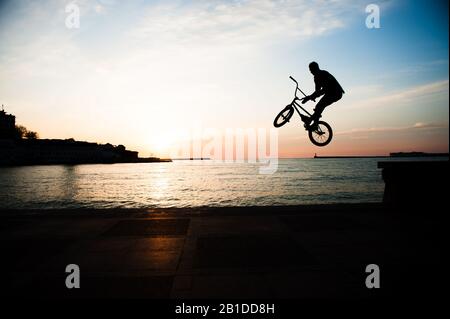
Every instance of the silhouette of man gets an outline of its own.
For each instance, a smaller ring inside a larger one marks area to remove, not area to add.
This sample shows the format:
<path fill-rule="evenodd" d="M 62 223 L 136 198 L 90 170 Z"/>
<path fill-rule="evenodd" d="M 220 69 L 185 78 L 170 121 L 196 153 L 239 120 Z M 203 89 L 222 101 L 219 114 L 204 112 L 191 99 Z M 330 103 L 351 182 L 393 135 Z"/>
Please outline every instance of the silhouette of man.
<path fill-rule="evenodd" d="M 342 94 L 345 93 L 341 86 L 335 78 L 335 77 L 328 72 L 320 69 L 317 62 L 311 62 L 309 65 L 310 72 L 314 75 L 315 88 L 315 92 L 312 94 L 304 98 L 302 102 L 303 104 L 310 100 L 313 100 L 318 97 L 323 96 L 317 104 L 314 110 L 314 113 L 309 120 L 308 127 L 312 122 L 317 123 L 320 118 L 322 113 L 325 108 L 335 102 L 336 102 L 342 98 Z"/>

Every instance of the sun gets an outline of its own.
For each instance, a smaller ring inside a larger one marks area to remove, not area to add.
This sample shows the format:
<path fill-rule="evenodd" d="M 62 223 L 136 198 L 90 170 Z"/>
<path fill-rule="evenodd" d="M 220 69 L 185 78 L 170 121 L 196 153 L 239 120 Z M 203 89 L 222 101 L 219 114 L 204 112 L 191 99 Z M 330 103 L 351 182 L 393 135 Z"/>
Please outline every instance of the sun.
<path fill-rule="evenodd" d="M 146 148 L 152 153 L 159 156 L 168 156 L 176 145 L 179 140 L 179 137 L 176 131 L 168 130 L 153 132 L 152 134 L 148 134 L 145 144 Z"/>

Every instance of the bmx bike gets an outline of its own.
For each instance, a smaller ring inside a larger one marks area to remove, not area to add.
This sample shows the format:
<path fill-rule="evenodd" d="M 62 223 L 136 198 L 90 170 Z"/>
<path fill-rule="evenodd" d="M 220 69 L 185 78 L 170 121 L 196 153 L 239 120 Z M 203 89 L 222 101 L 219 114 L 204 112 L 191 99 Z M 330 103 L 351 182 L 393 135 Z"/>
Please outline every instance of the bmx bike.
<path fill-rule="evenodd" d="M 298 83 L 291 75 L 290 79 L 296 83 L 295 97 L 292 102 L 283 109 L 276 117 L 273 124 L 276 128 L 280 127 L 289 122 L 295 110 L 299 115 L 304 124 L 305 129 L 308 131 L 308 135 L 310 140 L 314 145 L 322 147 L 325 146 L 331 142 L 333 136 L 333 132 L 331 126 L 327 123 L 323 121 L 315 121 L 314 125 L 309 125 L 312 114 L 310 113 L 304 108 L 299 104 L 306 96 L 304 92 L 299 88 Z M 297 98 L 297 91 L 299 91 L 305 96 L 302 98 Z M 300 109 L 307 114 L 302 114 L 299 110 Z"/>

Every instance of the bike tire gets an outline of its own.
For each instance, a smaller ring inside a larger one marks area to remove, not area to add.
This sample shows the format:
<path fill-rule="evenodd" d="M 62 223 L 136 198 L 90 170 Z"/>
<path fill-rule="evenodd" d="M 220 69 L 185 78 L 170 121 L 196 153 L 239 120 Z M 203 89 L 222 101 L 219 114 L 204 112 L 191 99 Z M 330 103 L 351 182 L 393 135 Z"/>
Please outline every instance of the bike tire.
<path fill-rule="evenodd" d="M 287 105 L 276 117 L 273 123 L 276 128 L 277 126 L 277 128 L 282 126 L 288 122 L 292 116 L 294 112 L 294 109 L 292 105 Z"/>
<path fill-rule="evenodd" d="M 312 143 L 317 146 L 322 147 L 328 145 L 331 141 L 333 136 L 333 132 L 331 126 L 327 123 L 323 121 L 319 121 L 316 126 L 315 129 L 310 129 L 308 132 L 309 138 Z"/>

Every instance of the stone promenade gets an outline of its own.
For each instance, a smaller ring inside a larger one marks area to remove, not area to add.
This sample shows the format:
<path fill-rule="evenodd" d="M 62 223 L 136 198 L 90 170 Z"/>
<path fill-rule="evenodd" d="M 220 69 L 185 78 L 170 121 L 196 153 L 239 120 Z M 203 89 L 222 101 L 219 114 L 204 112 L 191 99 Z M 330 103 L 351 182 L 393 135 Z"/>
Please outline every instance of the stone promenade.
<path fill-rule="evenodd" d="M 376 204 L 225 208 L 134 210 L 0 210 L 0 227 L 1 267 L 3 278 L 2 297 L 54 298 L 253 298 L 362 299 L 403 297 L 437 293 L 440 278 L 446 274 L 443 266 L 443 225 L 440 219 L 424 213 L 405 213 Z M 80 289 L 67 289 L 65 268 L 69 263 L 80 266 Z M 380 267 L 380 289 L 366 289 L 366 267 L 371 263 Z"/>

